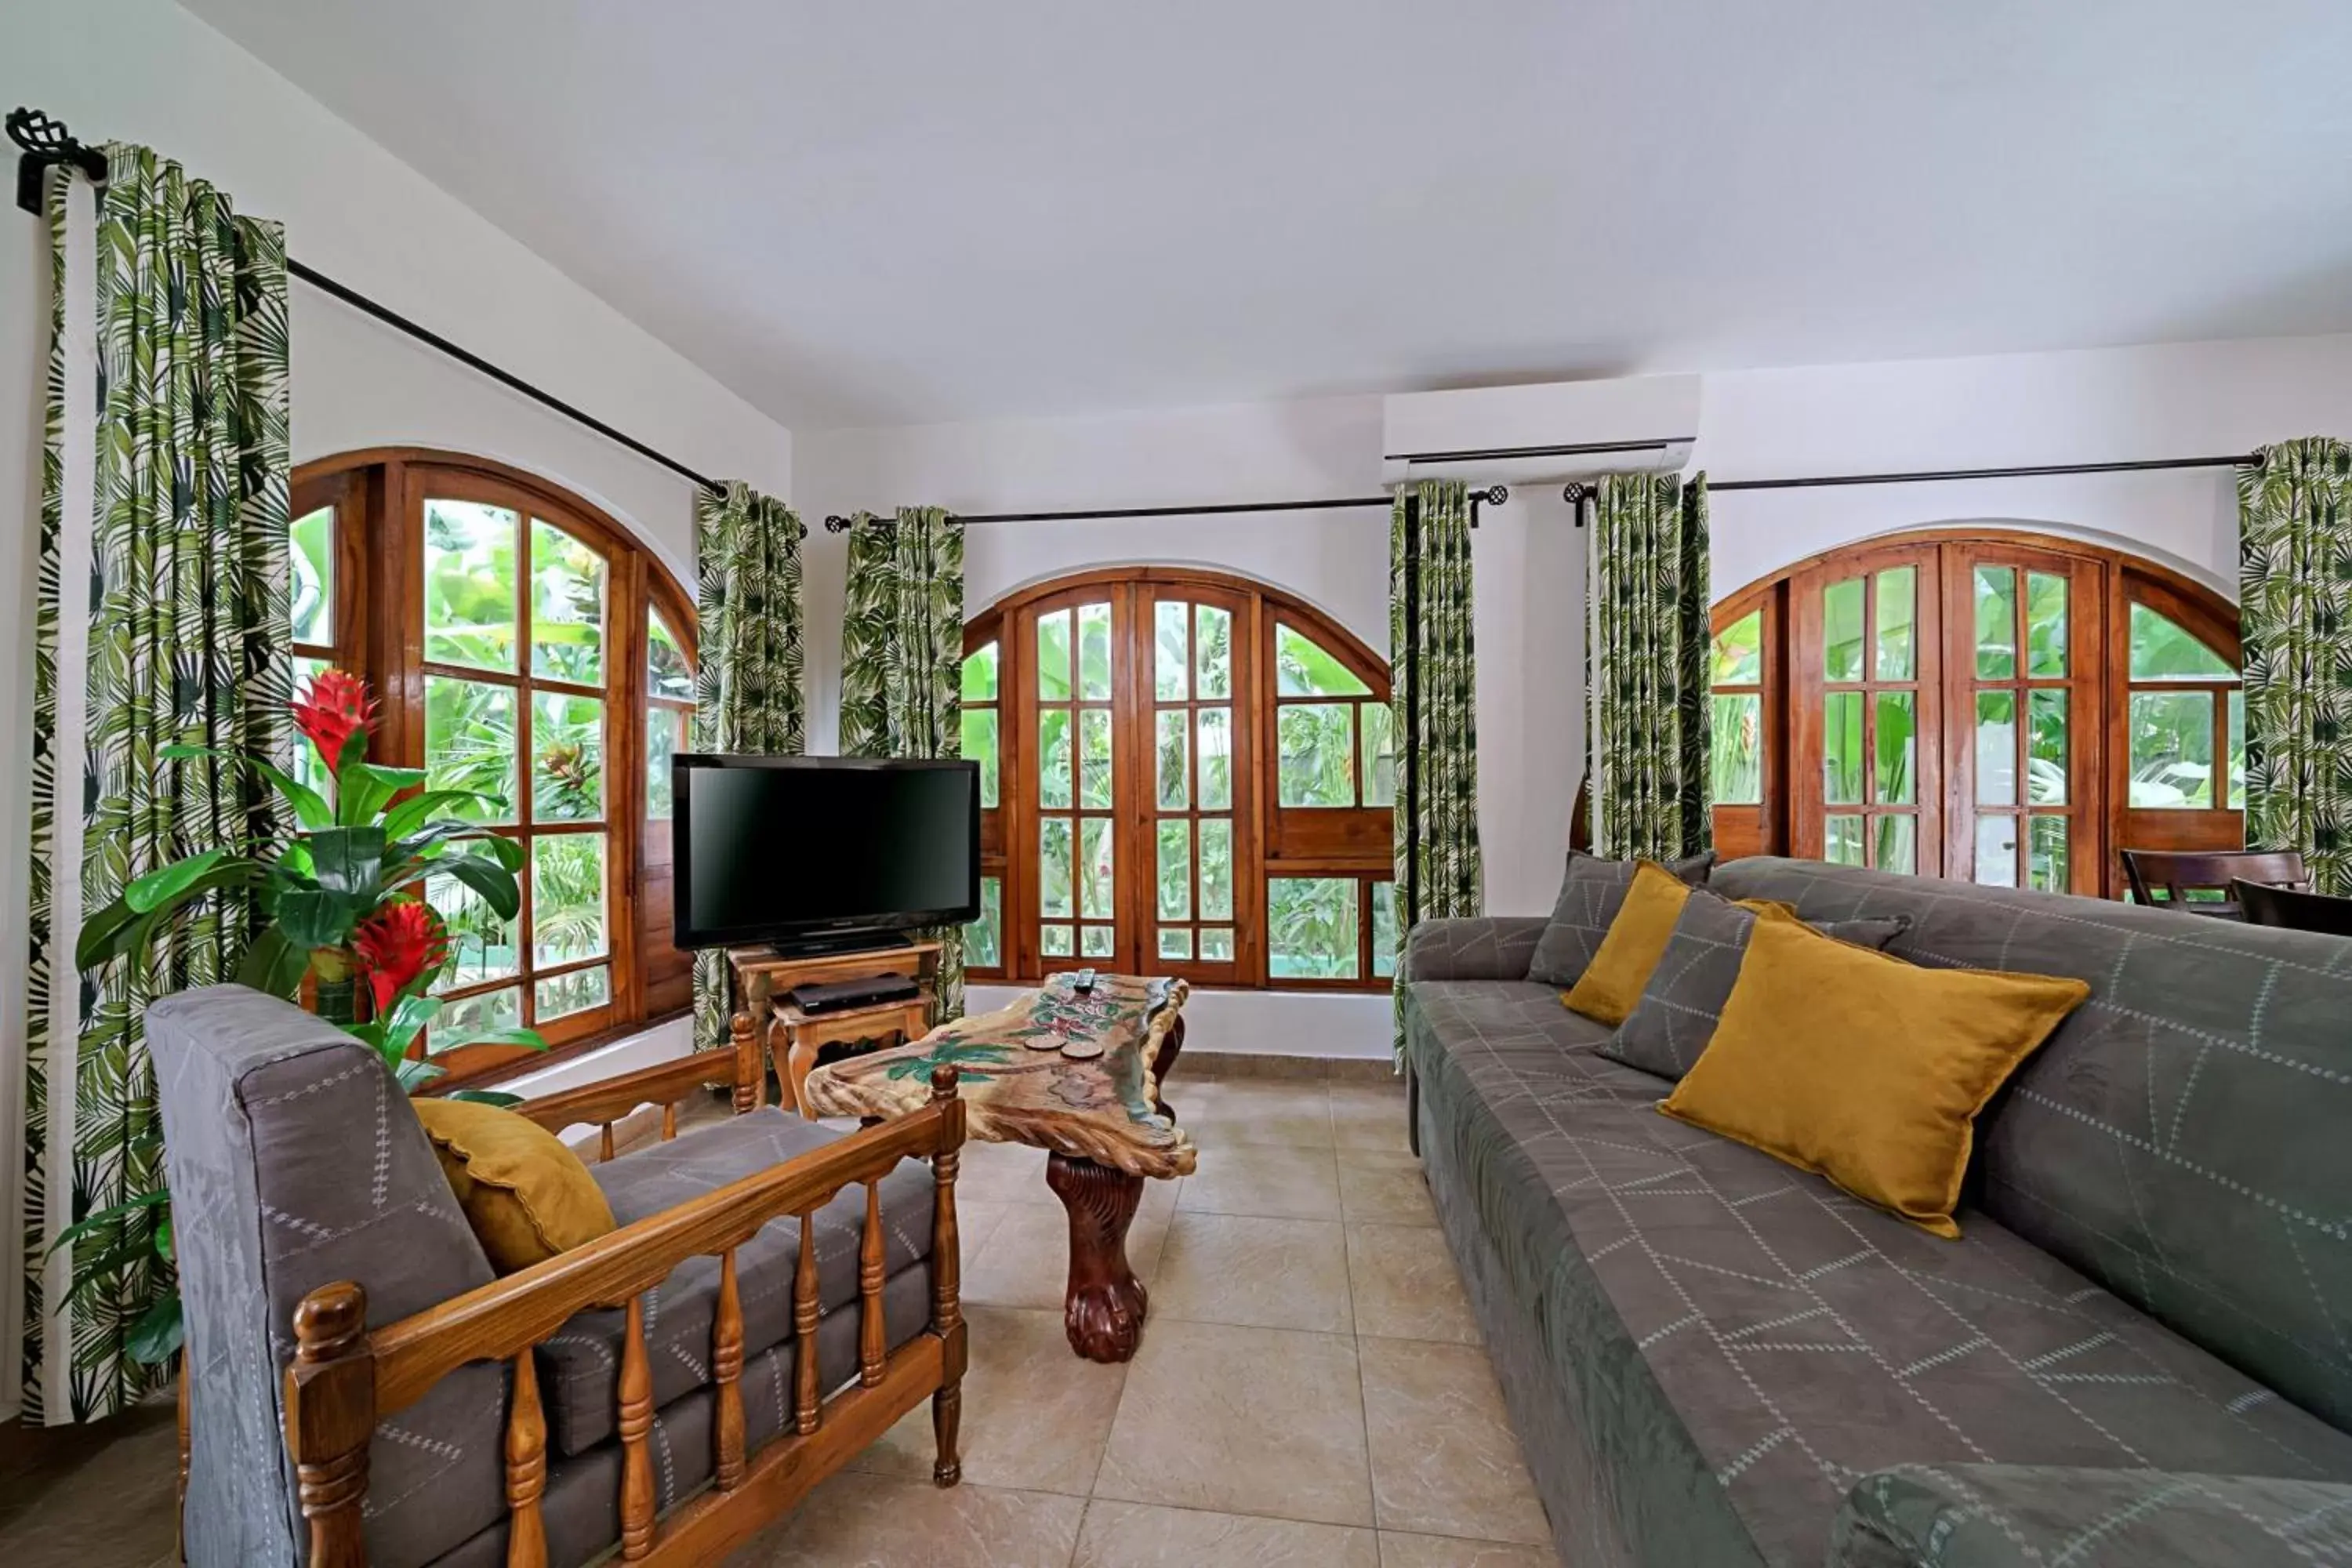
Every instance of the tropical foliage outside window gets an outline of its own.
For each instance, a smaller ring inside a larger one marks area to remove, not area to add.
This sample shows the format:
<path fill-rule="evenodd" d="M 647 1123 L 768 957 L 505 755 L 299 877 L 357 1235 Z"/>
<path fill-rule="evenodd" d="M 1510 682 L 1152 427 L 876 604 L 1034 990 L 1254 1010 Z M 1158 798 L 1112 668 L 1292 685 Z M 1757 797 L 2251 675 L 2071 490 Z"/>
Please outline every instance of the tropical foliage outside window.
<path fill-rule="evenodd" d="M 962 679 L 962 751 L 982 768 L 983 915 L 968 931 L 967 964 L 976 977 L 1024 979 L 1087 963 L 1224 985 L 1384 988 L 1393 972 L 1395 938 L 1388 818 L 1397 776 L 1385 671 L 1376 655 L 1311 608 L 1242 578 L 1150 567 L 1043 585 L 994 606 L 970 623 Z"/>

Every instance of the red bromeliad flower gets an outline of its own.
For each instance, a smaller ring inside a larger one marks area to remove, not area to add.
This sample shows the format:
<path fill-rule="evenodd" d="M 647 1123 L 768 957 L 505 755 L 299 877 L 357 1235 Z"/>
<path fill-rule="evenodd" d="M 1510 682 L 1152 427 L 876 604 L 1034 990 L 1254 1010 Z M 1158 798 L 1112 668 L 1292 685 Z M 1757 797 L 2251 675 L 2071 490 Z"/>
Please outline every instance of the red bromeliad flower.
<path fill-rule="evenodd" d="M 448 958 L 448 938 L 441 920 L 426 903 L 406 899 L 383 904 L 355 929 L 352 944 L 379 1016 L 388 1010 L 400 991 L 422 974 L 439 970 Z"/>
<path fill-rule="evenodd" d="M 377 705 L 362 678 L 342 671 L 329 668 L 310 678 L 307 688 L 289 706 L 296 724 L 315 746 L 331 773 L 338 767 L 345 743 L 354 732 L 372 728 L 377 717 Z"/>

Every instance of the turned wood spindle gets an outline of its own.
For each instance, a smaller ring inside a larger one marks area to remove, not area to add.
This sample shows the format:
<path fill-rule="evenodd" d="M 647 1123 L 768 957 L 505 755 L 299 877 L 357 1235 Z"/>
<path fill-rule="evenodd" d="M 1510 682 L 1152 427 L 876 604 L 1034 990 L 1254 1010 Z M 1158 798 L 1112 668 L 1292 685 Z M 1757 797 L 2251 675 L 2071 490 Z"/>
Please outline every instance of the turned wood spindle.
<path fill-rule="evenodd" d="M 324 1286 L 305 1297 L 294 1313 L 296 1352 L 285 1378 L 285 1419 L 287 1446 L 296 1463 L 299 1508 L 309 1524 L 308 1568 L 363 1568 L 366 1560 L 362 1510 L 368 1483 L 368 1447 L 374 1430 L 374 1371 L 365 1329 L 365 1293 L 357 1283 L 343 1281 Z"/>
<path fill-rule="evenodd" d="M 817 1431 L 820 1418 L 817 1334 L 819 1321 L 815 1213 L 812 1210 L 800 1214 L 799 1252 L 793 1285 L 793 1319 L 796 1340 L 795 1390 L 795 1431 L 802 1436 Z"/>
<path fill-rule="evenodd" d="M 614 1125 L 611 1121 L 601 1122 L 600 1162 L 611 1162 L 615 1154 Z"/>
<path fill-rule="evenodd" d="M 505 1492 L 510 1518 L 506 1568 L 547 1568 L 548 1555 L 541 1502 L 547 1479 L 547 1427 L 537 1383 L 534 1349 L 527 1346 L 514 1358 L 511 1403 L 504 1443 Z"/>
<path fill-rule="evenodd" d="M 675 1140 L 677 1132 L 677 1101 L 665 1102 L 662 1110 L 662 1125 L 661 1137 L 664 1142 Z"/>
<path fill-rule="evenodd" d="M 618 1428 L 624 1452 L 620 1507 L 623 1560 L 634 1562 L 644 1559 L 652 1550 L 655 1521 L 656 1500 L 650 1437 L 654 1416 L 651 1379 L 645 1337 L 642 1296 L 629 1297 L 618 1384 Z"/>
<path fill-rule="evenodd" d="M 742 1114 L 760 1107 L 764 1100 L 764 1064 L 750 1013 L 738 1012 L 730 1019 L 730 1041 L 736 1058 L 733 1108 L 736 1114 Z"/>
<path fill-rule="evenodd" d="M 960 1303 L 960 1242 L 954 1199 L 966 1114 L 958 1098 L 958 1070 L 950 1064 L 941 1064 L 933 1068 L 930 1077 L 932 1104 L 942 1111 L 939 1142 L 933 1157 L 935 1211 L 931 1267 L 934 1289 L 932 1331 L 945 1341 L 946 1356 L 943 1382 L 932 1397 L 935 1446 L 934 1482 L 942 1488 L 956 1485 L 961 1479 L 959 1440 L 961 1378 L 965 1351 Z"/>
<path fill-rule="evenodd" d="M 859 1281 L 861 1303 L 859 1381 L 862 1386 L 872 1387 L 882 1383 L 887 1345 L 883 1300 L 885 1254 L 879 1179 L 866 1184 L 866 1207 L 859 1256 Z"/>
<path fill-rule="evenodd" d="M 740 1380 L 744 1362 L 744 1330 L 740 1300 L 736 1248 L 730 1247 L 721 1254 L 720 1279 L 713 1323 L 712 1367 L 716 1387 L 716 1413 L 714 1426 L 716 1486 L 720 1492 L 730 1491 L 741 1482 L 745 1472 L 745 1418 Z"/>

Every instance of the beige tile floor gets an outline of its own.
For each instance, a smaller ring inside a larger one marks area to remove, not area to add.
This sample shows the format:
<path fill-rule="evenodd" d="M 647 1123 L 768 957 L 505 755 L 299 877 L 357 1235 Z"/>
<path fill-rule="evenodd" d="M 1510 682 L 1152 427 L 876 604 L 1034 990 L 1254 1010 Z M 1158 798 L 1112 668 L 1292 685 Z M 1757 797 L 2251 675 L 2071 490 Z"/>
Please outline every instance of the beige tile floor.
<path fill-rule="evenodd" d="M 1129 1248 L 1152 1295 L 1142 1350 L 1128 1366 L 1095 1366 L 1070 1354 L 1059 1321 L 1067 1236 L 1036 1152 L 991 1144 L 967 1150 L 960 1194 L 971 1359 L 963 1400 L 963 1484 L 932 1487 L 929 1413 L 922 1408 L 731 1560 L 736 1568 L 1138 1568 L 1156 1564 L 1266 1564 L 1295 1568 L 1541 1568 L 1557 1561 L 1460 1285 L 1403 1132 L 1402 1093 L 1388 1085 L 1186 1078 L 1179 1069 L 1170 1097 L 1202 1152 L 1196 1176 L 1148 1185 Z M 145 1568 L 170 1554 L 171 1427 L 166 1408 L 125 1419 L 117 1441 L 84 1441 L 67 1463 L 1 1468 L 0 1562 L 9 1568 Z"/>

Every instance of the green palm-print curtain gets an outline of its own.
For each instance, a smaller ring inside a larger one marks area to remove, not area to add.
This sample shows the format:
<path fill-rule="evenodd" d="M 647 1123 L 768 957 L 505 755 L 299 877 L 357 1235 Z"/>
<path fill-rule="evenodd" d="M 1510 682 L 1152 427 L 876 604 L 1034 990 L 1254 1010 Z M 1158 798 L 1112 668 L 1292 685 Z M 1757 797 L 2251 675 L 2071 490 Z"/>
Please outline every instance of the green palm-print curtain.
<path fill-rule="evenodd" d="M 799 754 L 804 748 L 801 545 L 806 532 L 797 516 L 782 504 L 735 480 L 721 489 L 701 489 L 696 502 L 698 626 L 694 747 L 699 752 L 740 754 Z M 710 948 L 695 958 L 696 1045 L 713 1049 L 728 1039 L 729 975 L 725 952 Z"/>
<path fill-rule="evenodd" d="M 1594 850 L 1604 857 L 1671 860 L 1712 847 L 1708 763 L 1709 563 L 1704 475 L 1685 484 L 1674 475 L 1612 475 L 1599 480 L 1593 505 L 1588 582 L 1591 798 Z"/>
<path fill-rule="evenodd" d="M 157 757 L 175 742 L 289 758 L 289 628 L 287 266 L 279 226 L 236 216 L 226 196 L 144 147 L 111 146 L 95 244 L 98 405 L 91 513 L 68 516 L 65 490 L 65 188 L 53 179 L 50 215 L 58 257 L 38 565 L 27 1035 L 25 1414 L 50 1424 L 103 1416 L 133 1401 L 163 1373 L 129 1355 L 163 1284 L 142 1236 L 130 1237 L 132 1261 L 77 1298 L 64 1297 L 65 1258 L 44 1259 L 51 1237 L 79 1216 L 162 1186 L 160 1125 L 142 1020 L 151 998 L 228 978 L 261 919 L 248 894 L 227 893 L 172 932 L 136 975 L 121 963 L 77 975 L 70 957 L 81 913 L 112 900 L 131 879 L 209 847 L 256 855 L 283 835 L 272 792 L 245 773 Z"/>
<path fill-rule="evenodd" d="M 2352 446 L 2332 438 L 2315 437 L 2269 446 L 2260 466 L 2240 473 L 2242 600 L 2246 761 L 2246 842 L 2252 847 L 2301 850 L 2320 892 L 2352 896 Z"/>
<path fill-rule="evenodd" d="M 843 643 L 840 751 L 848 757 L 956 758 L 960 756 L 964 542 L 961 530 L 941 508 L 903 508 L 890 522 L 860 514 L 850 531 Z M 924 934 L 941 942 L 937 1023 L 961 1017 L 963 1008 L 962 929 L 942 928 Z"/>
<path fill-rule="evenodd" d="M 1398 490 L 1392 510 L 1391 546 L 1391 652 L 1393 730 L 1398 739 L 1398 787 L 1392 813 L 1396 928 L 1400 948 L 1414 924 L 1424 919 L 1474 917 L 1483 913 L 1483 867 L 1478 836 L 1473 582 L 1469 507 L 1466 488 L 1459 481 L 1423 481 Z M 1396 993 L 1395 1059 L 1402 1064 L 1402 989 Z"/>

